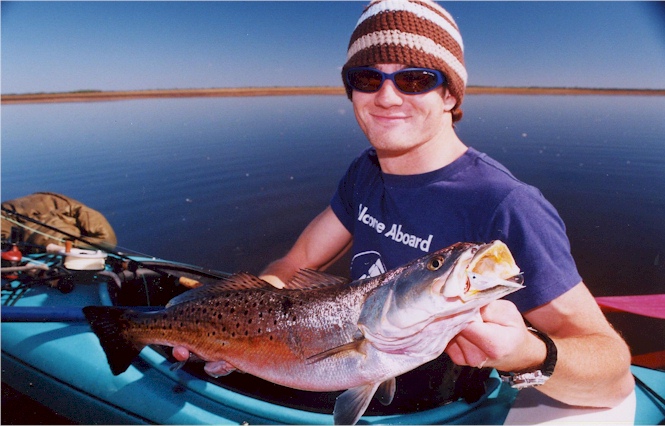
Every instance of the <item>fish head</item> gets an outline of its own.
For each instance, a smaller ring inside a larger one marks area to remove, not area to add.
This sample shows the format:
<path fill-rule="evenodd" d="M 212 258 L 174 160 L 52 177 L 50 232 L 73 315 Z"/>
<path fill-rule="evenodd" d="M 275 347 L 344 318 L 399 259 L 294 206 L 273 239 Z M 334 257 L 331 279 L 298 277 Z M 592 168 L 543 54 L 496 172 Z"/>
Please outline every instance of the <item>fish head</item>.
<path fill-rule="evenodd" d="M 458 301 L 458 306 L 471 305 L 482 306 L 492 301 L 514 292 L 524 287 L 522 274 L 507 246 L 498 239 L 487 244 L 470 244 L 461 252 L 445 275 L 438 278 L 432 282 L 431 291 L 434 295 L 441 295 L 447 303 Z M 435 269 L 440 265 L 435 258 L 431 258 L 427 265 L 427 269 Z"/>
<path fill-rule="evenodd" d="M 499 240 L 485 244 L 459 243 L 420 258 L 386 275 L 385 282 L 364 303 L 358 326 L 367 338 L 396 344 L 397 340 L 416 335 L 431 324 L 436 323 L 439 331 L 444 328 L 455 330 L 470 321 L 480 308 L 490 302 L 523 288 L 521 272 L 507 246 Z M 398 346 L 407 344 L 403 341 Z"/>

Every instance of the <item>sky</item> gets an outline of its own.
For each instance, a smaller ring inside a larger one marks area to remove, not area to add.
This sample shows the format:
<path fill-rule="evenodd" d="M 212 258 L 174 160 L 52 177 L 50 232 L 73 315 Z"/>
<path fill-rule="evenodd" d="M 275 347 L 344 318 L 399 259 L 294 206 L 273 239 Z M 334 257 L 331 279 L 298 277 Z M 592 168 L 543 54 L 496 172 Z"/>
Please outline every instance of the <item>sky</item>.
<path fill-rule="evenodd" d="M 183 2 L 175 1 L 121 2 L 1 1 L 1 65 L 0 94 L 98 90 L 126 90 L 292 86 L 341 86 L 340 70 L 344 62 L 349 38 L 366 2 L 362 1 L 239 2 L 225 1 Z M 466 65 L 471 86 L 628 88 L 665 89 L 665 2 L 503 2 L 460 1 L 440 2 L 456 19 L 464 40 Z"/>

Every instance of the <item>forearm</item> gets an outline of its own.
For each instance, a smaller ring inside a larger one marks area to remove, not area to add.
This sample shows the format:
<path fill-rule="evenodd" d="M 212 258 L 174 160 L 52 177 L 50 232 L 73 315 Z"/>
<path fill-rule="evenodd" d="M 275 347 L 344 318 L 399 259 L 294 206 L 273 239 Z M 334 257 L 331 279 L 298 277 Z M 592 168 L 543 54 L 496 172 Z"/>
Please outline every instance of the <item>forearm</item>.
<path fill-rule="evenodd" d="M 612 407 L 617 405 L 629 395 L 635 385 L 630 370 L 630 353 L 627 346 L 618 335 L 614 336 L 613 330 L 611 334 L 599 334 L 553 339 L 557 347 L 558 354 L 556 367 L 552 376 L 544 385 L 538 388 L 543 393 L 555 399 L 570 405 L 594 407 Z"/>
<path fill-rule="evenodd" d="M 585 285 L 581 283 L 550 303 L 525 314 L 525 318 L 537 329 L 547 334 L 556 343 L 558 355 L 557 364 L 551 379 L 539 389 L 544 393 L 567 404 L 579 406 L 606 407 L 615 406 L 628 396 L 634 387 L 634 383 L 630 368 L 630 352 L 627 345 L 606 319 Z"/>
<path fill-rule="evenodd" d="M 324 269 L 342 255 L 350 246 L 352 236 L 341 223 L 329 207 L 328 207 L 309 224 L 299 237 L 294 245 L 285 256 L 269 264 L 260 275 L 262 279 L 266 280 L 276 287 L 281 288 L 301 269 L 306 268 L 319 270 Z"/>

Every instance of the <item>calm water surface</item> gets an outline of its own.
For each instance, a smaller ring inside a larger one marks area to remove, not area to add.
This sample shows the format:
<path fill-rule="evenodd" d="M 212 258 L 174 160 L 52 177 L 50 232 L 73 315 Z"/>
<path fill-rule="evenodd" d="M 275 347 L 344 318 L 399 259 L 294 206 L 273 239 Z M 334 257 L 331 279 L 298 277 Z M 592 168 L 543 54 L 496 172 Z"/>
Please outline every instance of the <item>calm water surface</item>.
<path fill-rule="evenodd" d="M 86 103 L 10 105 L 2 107 L 2 201 L 43 190 L 66 194 L 104 213 L 116 231 L 120 246 L 159 257 L 226 271 L 258 272 L 268 263 L 284 253 L 307 223 L 326 206 L 347 164 L 368 144 L 356 123 L 350 103 L 345 97 L 297 97 L 173 99 Z M 540 188 L 565 219 L 574 254 L 583 277 L 595 295 L 646 294 L 665 291 L 665 97 L 586 96 L 494 96 L 472 95 L 465 97 L 465 117 L 456 129 L 463 141 L 503 162 L 517 177 Z M 343 262 L 332 271 L 343 274 L 347 265 Z"/>

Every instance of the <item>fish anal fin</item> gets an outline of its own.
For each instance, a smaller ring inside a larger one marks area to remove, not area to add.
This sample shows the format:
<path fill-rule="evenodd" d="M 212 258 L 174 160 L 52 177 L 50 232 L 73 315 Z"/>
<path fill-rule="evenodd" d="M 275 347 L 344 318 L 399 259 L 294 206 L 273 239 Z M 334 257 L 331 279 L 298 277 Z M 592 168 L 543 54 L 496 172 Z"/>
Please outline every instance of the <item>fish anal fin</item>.
<path fill-rule="evenodd" d="M 144 345 L 138 344 L 128 339 L 125 332 L 126 326 L 126 320 L 122 317 L 128 309 L 102 306 L 89 306 L 82 308 L 83 312 L 91 327 L 92 331 L 96 334 L 105 353 L 111 370 L 114 375 L 118 375 L 127 370 L 133 360 L 138 356 Z"/>
<path fill-rule="evenodd" d="M 376 393 L 376 397 L 381 403 L 381 404 L 385 406 L 390 405 L 394 397 L 396 389 L 396 380 L 393 376 L 393 378 L 387 380 L 380 384 Z"/>
<path fill-rule="evenodd" d="M 322 288 L 339 286 L 349 283 L 348 279 L 323 272 L 307 269 L 300 269 L 285 285 L 284 289 L 301 290 Z"/>
<path fill-rule="evenodd" d="M 344 392 L 337 398 L 333 412 L 334 424 L 339 425 L 352 425 L 356 424 L 367 408 L 374 394 L 379 386 L 379 383 L 371 383 L 366 385 L 355 387 Z"/>
<path fill-rule="evenodd" d="M 222 377 L 220 376 L 225 376 L 236 370 L 234 366 L 226 361 L 222 360 L 217 361 L 207 362 L 203 370 L 209 375 L 215 378 Z"/>
<path fill-rule="evenodd" d="M 360 339 L 332 348 L 308 357 L 306 360 L 306 364 L 313 364 L 321 361 L 332 356 L 345 352 L 350 351 L 359 352 L 364 354 L 364 350 L 363 345 L 365 342 L 364 338 L 360 338 Z"/>

